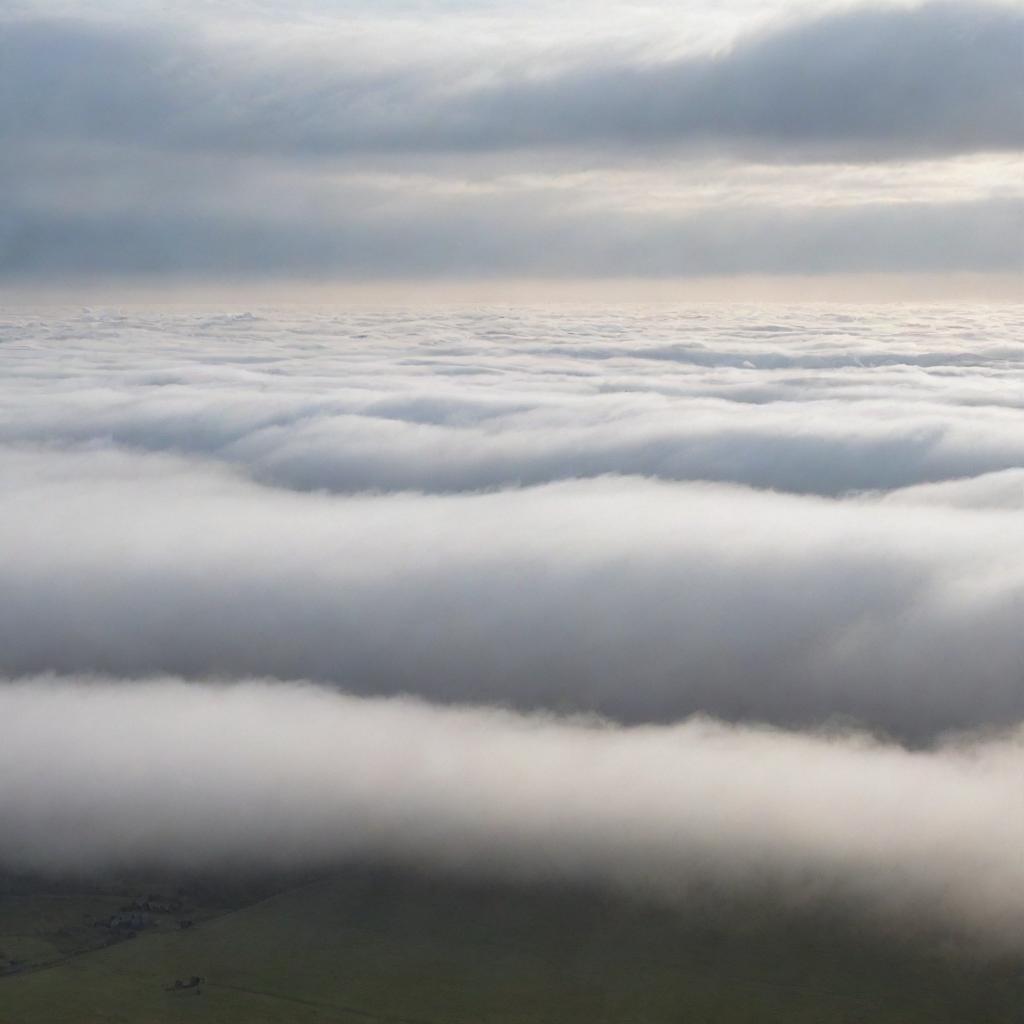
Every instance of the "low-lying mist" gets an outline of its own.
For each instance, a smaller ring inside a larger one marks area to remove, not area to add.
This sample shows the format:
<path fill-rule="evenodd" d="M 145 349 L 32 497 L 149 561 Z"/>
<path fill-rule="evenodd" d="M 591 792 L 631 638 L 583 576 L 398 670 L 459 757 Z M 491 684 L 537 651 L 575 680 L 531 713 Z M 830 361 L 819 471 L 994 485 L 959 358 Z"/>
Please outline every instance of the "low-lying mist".
<path fill-rule="evenodd" d="M 959 739 L 914 752 L 858 734 L 799 733 L 697 719 L 671 725 L 625 728 L 594 720 L 525 716 L 495 709 L 434 707 L 412 699 L 368 700 L 308 686 L 256 681 L 233 684 L 38 678 L 0 685 L 0 868 L 67 874 L 145 865 L 182 869 L 279 869 L 336 864 L 368 858 L 475 875 L 604 882 L 660 900 L 682 903 L 701 887 L 736 892 L 757 888 L 797 907 L 821 901 L 893 925 L 925 922 L 995 944 L 1011 943 L 1024 923 L 1024 817 L 1019 814 L 1024 732 Z"/>
<path fill-rule="evenodd" d="M 97 311 L 3 314 L 0 332 L 0 869 L 65 875 L 110 870 L 298 870 L 370 860 L 458 873 L 605 884 L 672 904 L 710 893 L 769 892 L 784 905 L 833 908 L 902 929 L 927 924 L 978 946 L 1019 946 L 1023 916 L 1024 610 L 1024 352 L 1020 307 L 766 308 L 732 306 L 672 310 L 262 311 L 234 315 Z"/>
<path fill-rule="evenodd" d="M 948 730 L 1008 724 L 1024 718 L 1024 637 L 1018 627 L 1024 583 L 1024 521 L 1018 508 L 967 501 L 949 505 L 924 489 L 840 501 L 718 485 L 609 478 L 469 495 L 378 494 L 351 496 L 298 493 L 257 484 L 224 467 L 172 456 L 94 449 L 0 451 L 0 471 L 9 486 L 0 497 L 0 670 L 10 675 L 50 671 L 310 679 L 364 695 L 412 693 L 434 701 L 507 704 L 523 709 L 598 713 L 627 723 L 671 721 L 696 713 L 794 726 L 850 720 L 919 743 Z"/>

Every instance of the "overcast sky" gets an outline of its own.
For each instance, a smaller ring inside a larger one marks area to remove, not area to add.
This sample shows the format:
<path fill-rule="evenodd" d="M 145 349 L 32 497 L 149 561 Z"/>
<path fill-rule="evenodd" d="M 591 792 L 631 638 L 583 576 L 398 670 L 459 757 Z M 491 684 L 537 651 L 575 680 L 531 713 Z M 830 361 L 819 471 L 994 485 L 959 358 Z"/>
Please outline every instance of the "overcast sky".
<path fill-rule="evenodd" d="M 1024 3 L 844 4 L 788 2 L 521 2 L 470 0 L 265 2 L 93 3 L 8 0 L 0 12 L 0 275 L 8 282 L 61 282 L 79 278 L 364 280 L 422 278 L 719 278 L 740 275 L 901 274 L 1012 277 L 1024 269 Z"/>

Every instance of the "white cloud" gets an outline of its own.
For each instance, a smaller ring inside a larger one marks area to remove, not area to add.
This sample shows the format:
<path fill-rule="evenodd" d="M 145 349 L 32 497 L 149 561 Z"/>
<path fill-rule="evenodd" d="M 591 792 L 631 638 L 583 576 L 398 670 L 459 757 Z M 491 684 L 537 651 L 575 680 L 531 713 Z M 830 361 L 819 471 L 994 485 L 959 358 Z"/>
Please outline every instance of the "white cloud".
<path fill-rule="evenodd" d="M 270 675 L 321 680 L 364 694 L 409 692 L 431 699 L 597 711 L 626 721 L 674 719 L 699 710 L 733 718 L 809 724 L 846 716 L 920 742 L 946 729 L 1015 722 L 1021 715 L 1019 611 L 1024 575 L 1017 481 L 1022 465 L 1017 310 L 722 310 L 706 307 L 674 312 L 291 314 L 237 317 L 96 315 L 8 324 L 0 461 L 8 488 L 0 497 L 0 671 Z M 922 491 L 916 485 L 953 478 L 975 480 Z"/>
<path fill-rule="evenodd" d="M 476 709 L 438 709 L 410 701 L 363 701 L 305 687 L 249 682 L 229 687 L 168 681 L 36 680 L 0 684 L 0 866 L 64 872 L 139 865 L 185 867 L 322 865 L 364 857 L 472 873 L 597 881 L 677 904 L 712 885 L 736 896 L 748 887 L 799 907 L 825 901 L 884 925 L 950 929 L 978 947 L 1014 945 L 1024 919 L 1024 821 L 1017 812 L 1024 748 L 1019 732 L 913 753 L 854 735 L 823 736 L 724 726 L 703 719 L 657 728 L 629 729 Z"/>
<path fill-rule="evenodd" d="M 0 332 L 0 868 L 67 872 L 141 866 L 322 865 L 366 858 L 442 870 L 595 881 L 673 903 L 710 892 L 771 894 L 792 907 L 828 905 L 884 925 L 956 934 L 973 952 L 1018 946 L 1024 915 L 1019 794 L 1022 767 L 1024 546 L 1020 307 L 590 306 L 579 309 L 295 309 L 218 312 L 5 309 Z"/>

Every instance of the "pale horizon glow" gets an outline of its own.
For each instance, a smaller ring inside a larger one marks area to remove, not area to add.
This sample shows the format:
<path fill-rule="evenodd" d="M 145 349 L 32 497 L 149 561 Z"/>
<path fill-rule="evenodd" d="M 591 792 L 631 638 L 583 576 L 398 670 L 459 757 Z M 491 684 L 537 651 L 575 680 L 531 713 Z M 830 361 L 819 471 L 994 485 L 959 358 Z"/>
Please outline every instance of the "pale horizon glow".
<path fill-rule="evenodd" d="M 948 275 L 850 274 L 675 278 L 663 279 L 639 278 L 575 279 L 571 278 L 413 279 L 394 281 L 300 281 L 275 279 L 250 282 L 243 280 L 164 280 L 141 277 L 66 280 L 58 285 L 32 282 L 0 287 L 0 310 L 55 310 L 82 307 L 257 311 L 293 307 L 339 311 L 351 308 L 432 308 L 566 306 L 595 303 L 601 306 L 649 305 L 670 309 L 695 304 L 726 306 L 739 304 L 787 306 L 820 303 L 832 305 L 1018 305 L 1024 302 L 1024 274 L 952 274 Z"/>

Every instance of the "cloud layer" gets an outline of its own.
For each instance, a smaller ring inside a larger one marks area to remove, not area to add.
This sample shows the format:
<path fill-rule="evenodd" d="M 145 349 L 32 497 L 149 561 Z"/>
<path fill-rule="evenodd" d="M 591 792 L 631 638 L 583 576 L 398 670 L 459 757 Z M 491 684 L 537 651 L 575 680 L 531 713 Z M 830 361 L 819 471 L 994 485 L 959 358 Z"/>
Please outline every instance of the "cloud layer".
<path fill-rule="evenodd" d="M 263 14 L 216 16 L 218 3 L 177 18 L 62 13 L 30 3 L 0 20 L 0 275 L 17 279 L 150 275 L 361 279 L 863 273 L 1021 273 L 1024 200 L 1020 184 L 1024 144 L 1024 11 L 1016 4 L 961 3 L 828 7 L 810 20 L 775 14 L 726 43 L 694 42 L 681 19 L 677 37 L 659 20 L 635 14 L 637 33 L 618 45 L 549 19 L 548 39 L 518 40 L 471 17 L 442 32 L 430 15 L 389 10 L 320 12 L 315 30 Z M 942 198 L 934 198 L 935 164 L 974 161 L 966 187 L 954 167 Z M 843 193 L 851 166 L 879 180 L 871 199 Z M 669 181 L 670 202 L 652 199 L 651 173 Z M 805 183 L 794 196 L 791 181 L 798 172 Z"/>
<path fill-rule="evenodd" d="M 484 874 L 581 878 L 677 901 L 700 891 L 767 893 L 799 907 L 823 902 L 888 923 L 926 923 L 981 943 L 1012 943 L 1023 921 L 1020 814 L 1024 569 L 1020 308 L 698 307 L 671 309 L 594 308 L 551 310 L 6 312 L 0 334 L 0 868 L 66 872 L 134 866 L 312 865 L 367 858 Z"/>
<path fill-rule="evenodd" d="M 719 54 L 658 61 L 634 57 L 628 63 L 577 57 L 567 71 L 535 65 L 493 73 L 464 62 L 444 68 L 416 60 L 407 70 L 378 70 L 350 50 L 331 59 L 269 47 L 244 59 L 240 49 L 212 49 L 200 35 L 72 21 L 12 21 L 3 25 L 4 124 L 21 140 L 73 137 L 222 152 L 317 154 L 489 150 L 582 145 L 631 149 L 656 143 L 722 147 L 763 153 L 872 159 L 1024 148 L 1024 86 L 1019 59 L 1024 40 L 1024 12 L 1014 6 L 978 3 L 852 8 L 758 34 Z"/>
<path fill-rule="evenodd" d="M 593 325 L 567 315 L 405 317 L 400 314 L 281 318 L 113 317 L 11 324 L 1 450 L 0 538 L 9 554 L 0 568 L 0 671 L 256 676 L 318 680 L 361 694 L 412 693 L 434 700 L 593 711 L 627 722 L 673 720 L 696 712 L 790 725 L 849 718 L 918 743 L 947 730 L 1014 723 L 1024 714 L 1020 642 L 1022 465 L 1017 312 L 1002 311 L 851 314 L 798 311 L 691 312 L 680 317 L 609 312 Z"/>
<path fill-rule="evenodd" d="M 1024 919 L 1023 824 L 1017 811 L 1024 747 L 1020 733 L 913 754 L 860 737 L 801 735 L 697 720 L 673 726 L 629 730 L 475 709 L 439 710 L 411 701 L 361 701 L 313 689 L 254 682 L 234 686 L 36 679 L 0 685 L 0 822 L 0 866 L 64 872 L 143 865 L 179 868 L 308 866 L 366 857 L 481 874 L 597 881 L 679 904 L 711 885 L 732 894 L 766 890 L 797 907 L 828 899 L 884 924 L 951 927 L 976 943 L 1011 944 Z"/>

